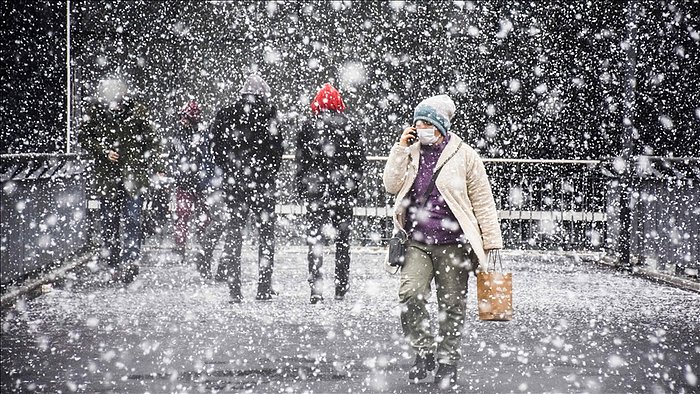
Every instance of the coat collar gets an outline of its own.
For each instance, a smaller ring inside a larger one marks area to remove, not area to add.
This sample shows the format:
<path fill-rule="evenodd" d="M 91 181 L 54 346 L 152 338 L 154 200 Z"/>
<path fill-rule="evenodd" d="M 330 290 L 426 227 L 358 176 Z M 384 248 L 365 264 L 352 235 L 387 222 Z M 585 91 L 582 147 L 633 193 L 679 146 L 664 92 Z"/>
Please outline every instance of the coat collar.
<path fill-rule="evenodd" d="M 449 141 L 443 150 L 439 157 L 435 167 L 436 169 L 440 167 L 455 151 L 460 145 L 463 141 L 459 136 L 451 132 L 449 132 L 450 137 Z M 411 162 L 418 165 L 420 156 L 420 143 L 417 142 L 410 146 L 410 150 Z"/>

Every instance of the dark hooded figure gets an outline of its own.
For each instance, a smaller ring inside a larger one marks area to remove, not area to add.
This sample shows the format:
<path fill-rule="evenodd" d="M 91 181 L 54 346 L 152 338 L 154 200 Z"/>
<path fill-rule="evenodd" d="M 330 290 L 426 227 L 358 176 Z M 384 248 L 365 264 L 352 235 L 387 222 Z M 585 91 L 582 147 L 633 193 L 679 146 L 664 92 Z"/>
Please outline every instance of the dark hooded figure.
<path fill-rule="evenodd" d="M 260 76 L 253 74 L 248 77 L 240 92 L 240 98 L 231 106 L 223 108 L 218 112 L 210 130 L 212 159 L 222 179 L 221 187 L 230 218 L 222 229 L 227 234 L 216 275 L 216 280 L 228 280 L 232 302 L 241 302 L 241 258 L 242 232 L 249 214 L 259 234 L 258 243 L 259 278 L 256 300 L 269 300 L 278 294 L 270 287 L 274 263 L 275 192 L 276 174 L 281 164 L 283 149 L 282 136 L 276 128 L 277 110 L 270 102 L 270 87 Z M 211 265 L 214 247 L 219 239 L 218 230 L 214 230 L 205 243 L 205 263 Z"/>
<path fill-rule="evenodd" d="M 164 169 L 160 159 L 159 137 L 148 121 L 148 109 L 128 96 L 128 88 L 122 80 L 108 79 L 100 82 L 97 99 L 88 106 L 79 137 L 79 142 L 94 161 L 92 178 L 94 182 L 94 188 L 100 199 L 100 211 L 104 249 L 101 253 L 106 259 L 112 273 L 112 280 L 130 283 L 137 274 L 143 237 L 141 224 L 143 197 L 148 189 L 151 177 Z"/>
<path fill-rule="evenodd" d="M 331 224 L 335 231 L 336 254 L 335 269 L 335 299 L 343 299 L 349 287 L 349 271 L 350 261 L 349 246 L 352 218 L 365 158 L 365 152 L 361 135 L 353 126 L 352 122 L 343 113 L 345 107 L 339 92 L 327 82 L 318 92 L 311 104 L 312 116 L 304 123 L 297 137 L 296 150 L 296 162 L 297 170 L 295 176 L 297 192 L 305 204 L 307 225 L 309 226 L 307 241 L 308 249 L 309 282 L 311 287 L 311 304 L 323 301 L 322 284 L 323 275 L 321 271 L 323 250 L 328 235 L 324 228 L 325 224 Z"/>
<path fill-rule="evenodd" d="M 185 104 L 178 113 L 178 123 L 170 137 L 171 172 L 176 182 L 176 191 L 175 251 L 184 259 L 189 238 L 193 238 L 197 241 L 201 242 L 205 227 L 208 221 L 205 202 L 206 198 L 206 192 L 209 186 L 210 168 L 208 132 L 201 122 L 201 109 L 196 101 L 192 100 Z M 210 275 L 210 269 L 199 266 L 200 273 L 205 277 Z M 190 237 L 189 228 L 194 220 L 194 237 Z"/>

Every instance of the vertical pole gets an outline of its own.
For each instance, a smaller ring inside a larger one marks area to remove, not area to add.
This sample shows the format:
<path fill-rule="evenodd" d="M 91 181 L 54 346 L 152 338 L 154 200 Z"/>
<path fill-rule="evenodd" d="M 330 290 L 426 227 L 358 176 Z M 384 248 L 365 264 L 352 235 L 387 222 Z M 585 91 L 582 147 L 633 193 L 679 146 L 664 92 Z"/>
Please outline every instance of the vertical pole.
<path fill-rule="evenodd" d="M 631 255 L 632 241 L 632 213 L 634 155 L 635 135 L 637 131 L 634 126 L 636 101 L 636 71 L 637 55 L 636 51 L 637 21 L 637 0 L 628 0 L 626 14 L 626 57 L 624 102 L 623 109 L 624 113 L 622 143 L 622 157 L 625 161 L 626 167 L 621 179 L 620 206 L 619 260 L 619 264 L 623 269 L 632 269 Z"/>
<path fill-rule="evenodd" d="M 71 153 L 72 135 L 72 129 L 71 125 L 72 117 L 72 110 L 71 106 L 72 102 L 72 85 L 71 62 L 71 18 L 70 14 L 71 8 L 71 0 L 66 1 L 66 148 L 65 150 L 67 154 Z"/>

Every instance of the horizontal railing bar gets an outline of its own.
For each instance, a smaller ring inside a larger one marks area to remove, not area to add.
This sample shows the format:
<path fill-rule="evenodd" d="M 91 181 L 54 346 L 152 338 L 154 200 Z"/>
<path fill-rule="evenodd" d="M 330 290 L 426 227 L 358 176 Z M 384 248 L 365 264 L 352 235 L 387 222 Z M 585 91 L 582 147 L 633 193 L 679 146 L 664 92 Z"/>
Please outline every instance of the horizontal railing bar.
<path fill-rule="evenodd" d="M 484 162 L 503 163 L 517 163 L 540 164 L 570 164 L 593 165 L 597 165 L 603 162 L 600 160 L 578 160 L 556 159 L 508 159 L 486 158 L 481 160 Z M 386 156 L 366 156 L 367 161 L 385 161 L 389 158 Z M 285 160 L 292 160 L 296 157 L 293 155 L 284 155 L 281 157 Z"/>
<path fill-rule="evenodd" d="M 603 212 L 568 211 L 523 211 L 501 210 L 497 212 L 500 219 L 513 220 L 553 220 L 585 222 L 603 222 L 607 221 L 607 215 Z"/>
<path fill-rule="evenodd" d="M 597 165 L 603 162 L 599 160 L 579 160 L 557 159 L 506 159 L 486 158 L 481 161 L 488 163 L 488 162 L 495 163 L 517 163 L 540 164 L 570 164 L 593 165 Z"/>
<path fill-rule="evenodd" d="M 0 159 L 6 159 L 29 158 L 41 158 L 62 157 L 77 157 L 82 156 L 82 154 L 74 153 L 16 153 L 14 154 L 0 154 Z"/>
<path fill-rule="evenodd" d="M 642 156 L 637 156 L 638 159 L 644 159 L 664 161 L 675 162 L 700 162 L 700 157 L 670 157 L 658 156 L 654 156 L 640 155 Z"/>
<path fill-rule="evenodd" d="M 512 220 L 553 220 L 587 222 L 604 222 L 608 219 L 604 212 L 559 211 L 524 211 L 499 210 L 498 215 L 499 219 Z M 370 206 L 365 207 L 354 207 L 354 216 L 387 217 L 392 216 L 392 207 Z M 296 204 L 277 204 L 275 210 L 276 214 L 293 214 L 298 215 L 303 214 L 307 211 L 304 206 Z"/>
<path fill-rule="evenodd" d="M 604 222 L 608 219 L 605 212 L 561 211 L 525 211 L 499 210 L 498 215 L 499 219 L 510 220 L 543 220 L 587 222 Z M 354 216 L 365 217 L 392 217 L 392 207 L 388 206 L 362 206 L 353 208 L 353 212 Z M 275 214 L 290 215 L 302 215 L 306 213 L 306 209 L 303 205 L 295 204 L 276 204 L 275 209 Z M 101 203 L 97 200 L 88 200 L 87 205 L 88 209 L 98 209 Z"/>
<path fill-rule="evenodd" d="M 583 160 L 561 159 L 519 159 L 483 158 L 482 162 L 503 163 L 518 163 L 541 164 L 571 164 L 596 165 L 605 162 L 605 160 Z M 24 153 L 0 154 L 0 158 L 4 159 L 27 158 L 60 157 L 79 157 L 84 155 L 79 153 L 55 153 Z M 653 156 L 641 155 L 634 158 L 639 159 L 646 159 L 667 161 L 674 162 L 700 162 L 700 157 L 675 157 Z M 371 155 L 365 157 L 369 161 L 385 161 L 389 158 L 386 156 L 375 156 Z M 281 156 L 285 160 L 293 160 L 296 156 L 288 154 Z M 161 157 L 167 157 L 170 155 L 164 152 Z"/>

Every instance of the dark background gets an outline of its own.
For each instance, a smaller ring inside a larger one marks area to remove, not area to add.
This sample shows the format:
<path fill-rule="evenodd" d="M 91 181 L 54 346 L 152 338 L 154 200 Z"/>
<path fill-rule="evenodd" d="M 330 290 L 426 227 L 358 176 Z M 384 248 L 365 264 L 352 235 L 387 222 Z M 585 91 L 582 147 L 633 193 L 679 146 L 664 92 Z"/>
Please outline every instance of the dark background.
<path fill-rule="evenodd" d="M 247 72 L 257 69 L 273 88 L 274 100 L 283 114 L 283 126 L 289 154 L 299 121 L 309 115 L 308 103 L 322 83 L 330 80 L 341 90 L 351 116 L 367 140 L 369 154 L 385 155 L 400 129 L 411 117 L 414 106 L 426 96 L 447 92 L 459 105 L 453 128 L 486 157 L 600 159 L 621 155 L 625 133 L 634 135 L 634 154 L 700 157 L 700 2 L 641 0 L 630 14 L 623 1 L 555 2 L 490 1 L 472 2 L 406 2 L 399 8 L 387 2 L 240 2 L 71 1 L 71 32 L 74 132 L 78 132 L 83 99 L 91 95 L 99 79 L 117 76 L 128 81 L 134 95 L 148 104 L 154 124 L 165 137 L 174 123 L 174 113 L 191 95 L 203 105 L 205 121 L 210 121 L 218 108 L 234 100 Z M 0 153 L 59 152 L 66 150 L 66 3 L 57 1 L 2 1 L 0 131 Z M 361 64 L 365 74 L 364 83 L 350 83 L 341 76 L 348 64 Z M 625 44 L 632 28 L 637 27 L 631 52 Z M 634 97 L 632 110 L 625 110 L 625 97 Z M 623 127 L 624 116 L 631 118 L 634 129 Z"/>

